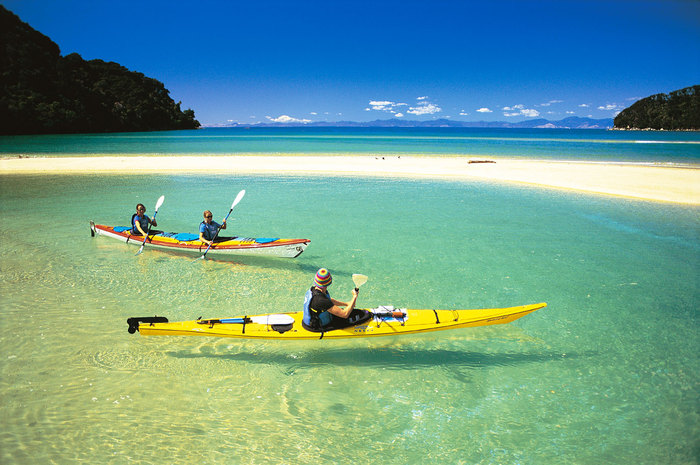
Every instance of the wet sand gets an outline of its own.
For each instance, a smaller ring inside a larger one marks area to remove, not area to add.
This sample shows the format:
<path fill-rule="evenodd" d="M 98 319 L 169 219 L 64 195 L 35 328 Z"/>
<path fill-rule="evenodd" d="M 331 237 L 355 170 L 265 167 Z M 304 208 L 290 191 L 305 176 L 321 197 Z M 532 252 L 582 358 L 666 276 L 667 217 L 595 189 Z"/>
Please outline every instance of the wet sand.
<path fill-rule="evenodd" d="M 129 174 L 163 173 L 262 174 L 329 176 L 367 176 L 445 179 L 456 180 L 482 180 L 505 183 L 521 183 L 545 187 L 665 202 L 700 205 L 700 168 L 685 166 L 601 162 L 547 161 L 439 156 L 305 155 L 224 155 L 168 156 L 98 155 L 85 157 L 22 157 L 0 159 L 0 174 L 78 174 L 82 173 Z"/>

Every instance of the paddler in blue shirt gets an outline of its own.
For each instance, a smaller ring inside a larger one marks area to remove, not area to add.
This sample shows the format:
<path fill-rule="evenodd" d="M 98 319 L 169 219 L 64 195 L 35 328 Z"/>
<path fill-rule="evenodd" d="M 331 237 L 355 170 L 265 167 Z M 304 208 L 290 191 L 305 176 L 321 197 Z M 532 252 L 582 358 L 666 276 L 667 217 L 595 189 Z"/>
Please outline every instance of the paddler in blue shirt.
<path fill-rule="evenodd" d="M 155 219 L 150 219 L 145 213 L 146 209 L 143 204 L 139 203 L 136 207 L 136 213 L 132 217 L 132 223 L 131 234 L 135 235 L 146 236 L 149 226 L 149 222 L 153 226 L 157 227 L 157 223 Z"/>
<path fill-rule="evenodd" d="M 303 324 L 312 331 L 322 331 L 324 327 L 328 326 L 333 320 L 338 318 L 347 320 L 355 306 L 358 295 L 356 288 L 352 290 L 353 297 L 349 303 L 344 302 L 331 298 L 327 289 L 332 282 L 332 277 L 330 272 L 324 268 L 319 269 L 314 278 L 314 284 L 305 294 Z"/>
<path fill-rule="evenodd" d="M 200 225 L 199 232 L 200 232 L 199 239 L 202 242 L 211 245 L 213 242 L 213 240 L 216 235 L 219 228 L 226 229 L 226 221 L 225 219 L 222 225 L 212 220 L 213 216 L 211 211 L 207 210 L 203 212 L 204 220 Z"/>

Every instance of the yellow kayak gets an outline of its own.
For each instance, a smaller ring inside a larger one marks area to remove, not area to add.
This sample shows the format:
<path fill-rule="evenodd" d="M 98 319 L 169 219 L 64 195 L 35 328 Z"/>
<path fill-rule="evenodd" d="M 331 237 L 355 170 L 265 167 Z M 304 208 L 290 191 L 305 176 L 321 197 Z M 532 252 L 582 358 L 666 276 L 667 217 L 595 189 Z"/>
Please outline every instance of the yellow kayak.
<path fill-rule="evenodd" d="M 303 312 L 278 313 L 250 316 L 176 322 L 170 322 L 164 317 L 134 317 L 127 320 L 130 334 L 137 331 L 142 335 L 174 335 L 226 337 L 256 339 L 281 339 L 292 340 L 367 337 L 412 334 L 443 330 L 509 323 L 546 306 L 546 302 L 536 304 L 505 308 L 462 310 L 405 309 L 390 307 L 379 307 L 371 309 L 355 309 L 349 319 L 352 325 L 336 329 L 328 328 L 321 332 L 313 331 L 302 325 Z"/>

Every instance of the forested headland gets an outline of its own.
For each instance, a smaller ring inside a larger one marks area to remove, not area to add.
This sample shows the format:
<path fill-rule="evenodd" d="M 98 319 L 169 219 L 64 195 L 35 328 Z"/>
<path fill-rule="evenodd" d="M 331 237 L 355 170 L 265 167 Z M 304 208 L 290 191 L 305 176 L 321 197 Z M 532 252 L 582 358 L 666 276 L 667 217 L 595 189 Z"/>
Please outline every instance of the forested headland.
<path fill-rule="evenodd" d="M 200 125 L 191 109 L 181 111 L 180 102 L 175 103 L 163 83 L 115 63 L 97 59 L 86 61 L 77 53 L 61 56 L 59 47 L 48 37 L 35 30 L 0 4 L 0 134 L 92 133 L 104 132 L 148 131 L 198 128 Z"/>
<path fill-rule="evenodd" d="M 645 129 L 668 130 L 700 130 L 700 84 L 664 94 L 658 94 L 639 100 L 616 116 L 614 122 L 614 129 Z"/>

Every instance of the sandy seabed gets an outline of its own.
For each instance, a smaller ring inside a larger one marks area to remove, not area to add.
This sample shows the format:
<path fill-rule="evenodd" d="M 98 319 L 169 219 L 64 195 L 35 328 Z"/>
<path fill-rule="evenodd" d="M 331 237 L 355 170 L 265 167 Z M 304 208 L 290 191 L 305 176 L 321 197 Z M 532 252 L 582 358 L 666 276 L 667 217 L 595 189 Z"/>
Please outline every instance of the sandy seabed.
<path fill-rule="evenodd" d="M 394 177 L 458 180 L 480 180 L 505 183 L 521 183 L 551 188 L 565 189 L 663 202 L 700 205 L 700 166 L 679 166 L 660 164 L 651 164 L 541 160 L 524 160 L 459 156 L 327 155 L 230 155 L 158 156 L 113 155 L 57 157 L 17 157 L 0 159 L 0 174 L 73 174 L 88 173 L 137 174 L 160 173 L 265 174 L 333 176 Z"/>

